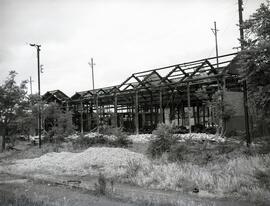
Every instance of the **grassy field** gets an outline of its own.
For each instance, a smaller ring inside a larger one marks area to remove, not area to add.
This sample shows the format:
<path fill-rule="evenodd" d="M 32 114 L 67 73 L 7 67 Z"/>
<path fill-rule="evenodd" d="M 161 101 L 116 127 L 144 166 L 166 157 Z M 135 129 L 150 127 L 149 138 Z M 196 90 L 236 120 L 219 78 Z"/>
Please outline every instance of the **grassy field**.
<path fill-rule="evenodd" d="M 58 167 L 47 171 L 47 174 L 52 174 L 51 171 L 57 172 L 58 175 L 72 172 L 76 175 L 96 175 L 103 171 L 106 180 L 111 179 L 118 182 L 131 184 L 146 188 L 165 190 L 181 191 L 185 193 L 199 193 L 209 197 L 232 198 L 247 200 L 259 204 L 265 204 L 270 202 L 270 156 L 267 143 L 261 140 L 256 141 L 250 148 L 247 148 L 242 141 L 236 138 L 232 138 L 223 143 L 210 141 L 193 141 L 179 142 L 174 145 L 176 151 L 172 154 L 168 153 L 164 153 L 161 157 L 152 159 L 147 153 L 148 143 L 135 143 L 126 149 L 120 148 L 113 153 L 114 149 L 104 149 L 96 150 L 97 155 L 95 159 L 90 149 L 87 154 L 85 149 L 75 149 L 69 141 L 57 146 L 48 144 L 44 145 L 41 150 L 36 147 L 31 147 L 26 150 L 9 157 L 9 159 L 25 159 L 38 157 L 42 158 L 44 154 L 57 151 L 59 153 L 50 153 L 53 161 L 62 155 L 63 159 L 59 160 Z M 76 170 L 70 167 L 66 168 L 61 167 L 61 163 L 68 159 L 69 154 L 72 156 L 74 162 L 76 162 L 74 151 L 82 161 L 82 155 L 89 155 L 82 164 L 76 164 Z M 32 168 L 25 166 L 27 172 L 37 173 L 41 171 L 45 173 L 49 165 L 44 164 L 36 170 Z M 104 161 L 102 158 L 109 158 L 114 156 L 113 162 Z M 89 162 L 92 156 L 98 163 L 94 165 Z M 72 152 L 73 153 L 63 153 L 60 151 Z M 51 156 L 45 156 L 47 159 Z M 37 159 L 38 162 L 42 159 Z M 15 164 L 14 168 L 18 166 Z"/>

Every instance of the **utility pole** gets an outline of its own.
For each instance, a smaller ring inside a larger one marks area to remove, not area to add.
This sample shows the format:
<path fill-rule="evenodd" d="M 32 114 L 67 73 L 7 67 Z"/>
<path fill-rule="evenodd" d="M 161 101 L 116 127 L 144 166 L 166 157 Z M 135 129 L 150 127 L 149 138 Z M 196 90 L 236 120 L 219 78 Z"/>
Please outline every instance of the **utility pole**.
<path fill-rule="evenodd" d="M 244 109 L 245 119 L 246 137 L 246 142 L 248 147 L 250 146 L 251 140 L 249 125 L 249 115 L 248 108 L 247 91 L 247 83 L 245 79 L 243 82 L 243 92 L 244 100 L 243 98 L 244 104 Z M 238 4 L 239 18 L 239 24 L 240 38 L 241 50 L 245 49 L 244 48 L 243 44 L 244 38 L 244 33 L 242 25 L 243 25 L 243 13 L 242 15 L 243 9 L 243 2 L 242 0 L 238 0 Z"/>
<path fill-rule="evenodd" d="M 30 82 L 29 80 L 30 86 L 30 90 L 32 96 L 32 85 L 33 81 L 30 75 Z"/>
<path fill-rule="evenodd" d="M 217 33 L 218 31 L 216 27 L 216 21 L 214 21 L 214 29 L 211 29 L 215 36 L 215 40 L 216 54 L 216 66 L 218 69 L 219 65 L 218 52 L 218 48 Z"/>
<path fill-rule="evenodd" d="M 39 144 L 39 148 L 41 148 L 41 108 L 40 103 L 41 103 L 40 86 L 40 49 L 41 45 L 34 44 L 30 44 L 30 46 L 35 47 L 37 50 L 37 58 L 38 74 L 38 93 L 39 97 L 38 110 L 38 128 Z"/>
<path fill-rule="evenodd" d="M 95 100 L 96 107 L 97 121 L 97 131 L 99 134 L 99 116 L 98 101 L 98 95 L 95 91 L 94 80 L 94 68 L 95 62 L 94 64 L 93 58 L 91 58 L 91 62 L 87 63 L 91 66 L 92 72 L 92 80 L 93 92 Z"/>

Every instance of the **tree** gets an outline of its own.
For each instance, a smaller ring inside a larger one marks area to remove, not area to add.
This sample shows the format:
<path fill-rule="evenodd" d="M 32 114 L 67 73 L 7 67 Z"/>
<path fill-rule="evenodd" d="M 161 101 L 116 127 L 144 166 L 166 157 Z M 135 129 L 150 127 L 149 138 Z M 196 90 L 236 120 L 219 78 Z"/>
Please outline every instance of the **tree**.
<path fill-rule="evenodd" d="M 212 115 L 211 119 L 216 126 L 217 124 L 217 130 L 216 134 L 222 136 L 223 138 L 226 133 L 227 128 L 227 124 L 234 112 L 232 105 L 225 101 L 224 100 L 224 91 L 220 90 L 211 95 L 211 98 L 209 97 L 207 92 L 206 89 L 199 89 L 195 92 L 195 96 L 210 108 Z"/>
<path fill-rule="evenodd" d="M 256 12 L 251 15 L 249 19 L 245 21 L 242 25 L 245 33 L 245 39 L 243 43 L 244 47 L 243 51 L 240 54 L 240 60 L 238 63 L 239 71 L 242 79 L 247 81 L 248 87 L 248 91 L 249 99 L 252 100 L 248 103 L 254 103 L 258 114 L 259 114 L 259 118 L 270 123 L 270 2 L 268 1 L 260 5 Z"/>
<path fill-rule="evenodd" d="M 9 130 L 12 123 L 14 123 L 20 114 L 21 115 L 23 112 L 23 108 L 25 107 L 26 93 L 26 85 L 27 81 L 22 81 L 20 85 L 16 84 L 15 78 L 17 74 L 15 71 L 11 71 L 10 70 L 9 75 L 5 81 L 0 87 L 0 122 L 3 127 L 3 131 L 2 150 L 4 150 L 5 149 L 6 139 L 10 132 Z"/>
<path fill-rule="evenodd" d="M 45 128 L 49 135 L 49 138 L 50 142 L 53 142 L 58 143 L 60 139 L 61 140 L 66 136 L 74 132 L 74 127 L 72 121 L 72 112 L 62 110 L 58 104 L 54 103 L 49 103 L 45 108 L 43 114 L 44 119 L 45 123 Z"/>

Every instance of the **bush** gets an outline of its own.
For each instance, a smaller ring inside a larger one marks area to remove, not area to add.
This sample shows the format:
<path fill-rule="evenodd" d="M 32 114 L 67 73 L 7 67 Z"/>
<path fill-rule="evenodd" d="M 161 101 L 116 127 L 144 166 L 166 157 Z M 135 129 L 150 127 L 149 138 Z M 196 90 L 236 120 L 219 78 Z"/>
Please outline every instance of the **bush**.
<path fill-rule="evenodd" d="M 191 126 L 192 133 L 193 132 L 198 133 L 202 133 L 205 127 L 203 126 L 205 125 L 198 124 Z"/>
<path fill-rule="evenodd" d="M 226 133 L 226 137 L 233 137 L 238 135 L 238 132 L 236 130 L 232 130 L 227 132 Z"/>
<path fill-rule="evenodd" d="M 174 144 L 176 145 L 172 145 L 170 148 L 168 159 L 168 160 L 173 162 L 178 161 L 182 161 L 183 159 L 183 154 L 186 153 L 187 149 L 187 146 L 183 144 Z"/>
<path fill-rule="evenodd" d="M 106 188 L 107 184 L 105 176 L 103 174 L 99 173 L 98 180 L 97 184 L 96 182 L 95 185 L 95 191 L 97 195 L 105 195 L 106 193 Z"/>
<path fill-rule="evenodd" d="M 172 133 L 175 134 L 185 134 L 189 132 L 189 130 L 184 126 L 174 126 L 172 129 Z"/>
<path fill-rule="evenodd" d="M 106 125 L 105 125 L 101 127 L 100 132 L 101 133 L 105 135 L 112 135 L 116 137 L 116 139 L 112 141 L 111 141 L 108 143 L 112 146 L 119 147 L 128 147 L 131 143 L 132 145 L 132 141 L 129 140 L 127 134 L 123 132 L 123 129 L 118 127 L 113 127 Z"/>
<path fill-rule="evenodd" d="M 82 134 L 79 137 L 72 142 L 73 143 L 73 147 L 78 148 L 86 148 L 90 147 L 94 145 L 111 145 L 111 141 L 113 140 L 110 140 L 103 135 L 101 134 L 96 136 L 92 138 L 90 138 Z"/>
<path fill-rule="evenodd" d="M 99 134 L 94 137 L 90 138 L 86 136 L 82 135 L 78 136 L 80 137 L 76 139 L 73 141 L 73 146 L 75 149 L 78 148 L 87 148 L 96 145 L 101 145 L 111 147 L 128 147 L 131 143 L 132 145 L 132 141 L 129 140 L 127 135 L 119 128 L 110 128 L 108 131 L 106 128 L 106 135 L 104 134 Z M 115 136 L 111 138 L 110 137 L 111 135 Z"/>
<path fill-rule="evenodd" d="M 25 196 L 23 195 L 18 197 L 10 193 L 5 192 L 1 191 L 0 196 L 0 205 L 15 206 L 47 206 L 49 205 L 42 201 L 37 202 L 29 199 Z"/>
<path fill-rule="evenodd" d="M 208 127 L 204 129 L 204 133 L 209 134 L 216 134 L 216 128 L 211 126 L 212 127 Z"/>
<path fill-rule="evenodd" d="M 114 136 L 116 136 L 116 138 L 113 142 L 114 146 L 119 147 L 128 147 L 131 143 L 132 145 L 132 141 L 128 139 L 128 137 L 123 131 L 118 128 L 114 131 Z"/>
<path fill-rule="evenodd" d="M 258 181 L 260 184 L 261 185 L 262 185 L 267 189 L 269 190 L 270 188 L 270 169 L 269 169 L 265 171 L 261 171 L 263 170 L 256 169 L 255 172 L 255 177 Z"/>
<path fill-rule="evenodd" d="M 171 125 L 159 124 L 156 130 L 152 131 L 155 136 L 155 138 L 154 139 L 150 141 L 149 146 L 147 150 L 147 153 L 151 155 L 151 157 L 159 157 L 165 152 L 169 152 L 171 147 L 176 141 L 176 140 L 177 139 L 173 138 L 172 127 Z"/>

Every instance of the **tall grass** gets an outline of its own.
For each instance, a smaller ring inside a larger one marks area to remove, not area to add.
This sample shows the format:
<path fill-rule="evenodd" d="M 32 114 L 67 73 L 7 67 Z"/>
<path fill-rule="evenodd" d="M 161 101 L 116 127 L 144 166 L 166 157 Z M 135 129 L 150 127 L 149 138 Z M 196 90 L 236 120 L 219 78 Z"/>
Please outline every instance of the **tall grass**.
<path fill-rule="evenodd" d="M 127 173 L 133 175 L 124 180 L 140 186 L 158 189 L 173 190 L 188 191 L 192 191 L 195 187 L 213 194 L 217 196 L 232 196 L 240 198 L 247 199 L 254 201 L 270 201 L 270 191 L 268 187 L 268 182 L 270 185 L 270 178 L 268 181 L 267 186 L 263 185 L 260 179 L 264 178 L 264 183 L 270 176 L 266 174 L 270 171 L 270 155 L 259 155 L 255 156 L 242 156 L 224 163 L 216 164 L 208 164 L 203 166 L 195 165 L 191 163 L 168 163 L 166 164 L 162 163 L 158 164 L 158 160 L 147 167 L 128 167 Z M 259 168 L 262 174 L 258 175 L 258 170 Z M 137 172 L 128 171 L 133 169 Z"/>
<path fill-rule="evenodd" d="M 49 206 L 48 204 L 43 202 L 44 201 L 40 202 L 33 201 L 29 199 L 25 196 L 21 196 L 17 197 L 14 195 L 13 194 L 1 191 L 0 194 L 0 205 L 7 206 Z"/>

